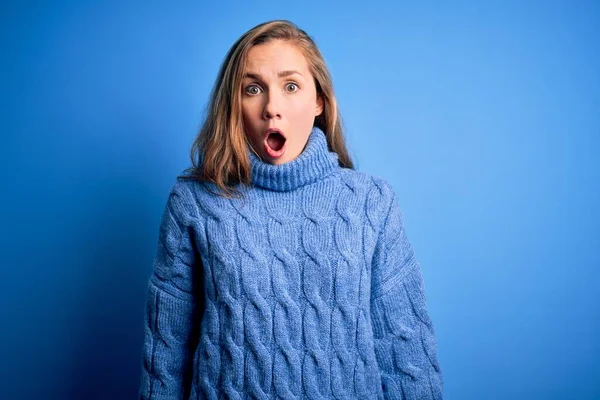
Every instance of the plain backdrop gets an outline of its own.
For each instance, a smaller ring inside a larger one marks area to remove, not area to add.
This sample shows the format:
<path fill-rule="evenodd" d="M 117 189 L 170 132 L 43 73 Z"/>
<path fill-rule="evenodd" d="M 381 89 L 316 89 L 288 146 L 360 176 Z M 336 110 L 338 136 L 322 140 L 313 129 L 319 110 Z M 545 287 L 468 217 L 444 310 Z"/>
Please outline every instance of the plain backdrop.
<path fill-rule="evenodd" d="M 176 175 L 189 165 L 189 149 L 203 118 L 208 95 L 226 51 L 240 35 L 257 24 L 272 19 L 291 19 L 316 39 L 331 70 L 351 153 L 358 169 L 387 179 L 397 191 L 408 234 L 422 267 L 429 310 L 438 340 L 438 355 L 445 379 L 445 399 L 600 399 L 600 161 L 600 3 L 595 1 L 397 2 L 142 2 L 3 2 L 0 8 L 1 225 L 0 336 L 0 397 L 4 399 L 135 399 L 139 383 L 147 280 L 151 272 L 161 214 Z"/>

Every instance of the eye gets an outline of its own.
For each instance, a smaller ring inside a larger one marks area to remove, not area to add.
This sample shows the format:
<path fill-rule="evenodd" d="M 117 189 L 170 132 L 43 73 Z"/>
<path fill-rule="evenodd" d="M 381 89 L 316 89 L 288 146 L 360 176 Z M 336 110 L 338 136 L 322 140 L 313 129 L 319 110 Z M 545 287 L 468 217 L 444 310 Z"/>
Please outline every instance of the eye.
<path fill-rule="evenodd" d="M 298 90 L 298 85 L 295 83 L 291 82 L 286 85 L 286 90 L 289 92 L 294 92 Z"/>
<path fill-rule="evenodd" d="M 261 90 L 259 86 L 253 84 L 246 87 L 245 91 L 246 93 L 251 95 L 255 95 L 261 92 Z"/>

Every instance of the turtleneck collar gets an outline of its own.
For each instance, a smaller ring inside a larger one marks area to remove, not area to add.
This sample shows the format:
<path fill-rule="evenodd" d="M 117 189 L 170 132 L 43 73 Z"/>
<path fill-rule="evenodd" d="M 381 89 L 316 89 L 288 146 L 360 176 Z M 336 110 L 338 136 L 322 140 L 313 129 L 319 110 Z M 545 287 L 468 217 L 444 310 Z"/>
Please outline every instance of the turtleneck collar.
<path fill-rule="evenodd" d="M 261 160 L 253 151 L 249 150 L 248 152 L 251 162 L 251 178 L 254 185 L 267 189 L 275 191 L 290 191 L 305 185 L 310 184 L 326 177 L 335 169 L 339 166 L 337 153 L 328 151 L 327 140 L 325 134 L 321 129 L 315 126 L 310 133 L 307 143 L 302 153 L 293 160 L 284 164 L 276 165 L 267 163 Z"/>

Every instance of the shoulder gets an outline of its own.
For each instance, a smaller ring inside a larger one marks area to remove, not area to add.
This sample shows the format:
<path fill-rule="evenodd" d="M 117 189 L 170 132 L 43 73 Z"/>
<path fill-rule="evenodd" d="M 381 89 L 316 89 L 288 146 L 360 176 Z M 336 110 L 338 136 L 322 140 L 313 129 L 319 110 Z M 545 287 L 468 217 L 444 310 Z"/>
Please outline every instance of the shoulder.
<path fill-rule="evenodd" d="M 365 172 L 348 169 L 342 169 L 340 175 L 343 182 L 355 189 L 360 189 L 364 190 L 371 201 L 378 203 L 386 203 L 389 207 L 389 204 L 395 196 L 394 190 L 391 184 L 385 179 L 379 176 Z"/>
<path fill-rule="evenodd" d="M 171 185 L 167 195 L 163 218 L 172 219 L 181 223 L 188 222 L 194 211 L 193 203 L 193 197 L 191 192 L 189 183 L 178 179 L 176 179 Z"/>
<path fill-rule="evenodd" d="M 184 172 L 188 170 L 184 170 L 176 179 L 171 189 L 171 197 L 176 197 L 180 202 L 182 206 L 188 213 L 191 218 L 196 219 L 201 219 L 208 216 L 218 219 L 226 217 L 232 210 L 231 199 L 224 196 L 222 191 L 216 184 L 209 182 L 201 181 Z"/>
<path fill-rule="evenodd" d="M 182 173 L 172 180 L 166 197 L 165 211 L 166 215 L 180 221 L 188 220 L 197 214 L 197 192 L 202 183 L 195 180 L 181 178 L 185 176 Z"/>
<path fill-rule="evenodd" d="M 396 194 L 391 184 L 385 179 L 377 175 L 349 169 L 343 169 L 341 173 L 341 181 L 346 185 L 354 192 L 358 192 L 363 193 L 365 209 L 368 217 L 372 224 L 379 225 L 386 219 L 393 205 L 396 201 Z"/>

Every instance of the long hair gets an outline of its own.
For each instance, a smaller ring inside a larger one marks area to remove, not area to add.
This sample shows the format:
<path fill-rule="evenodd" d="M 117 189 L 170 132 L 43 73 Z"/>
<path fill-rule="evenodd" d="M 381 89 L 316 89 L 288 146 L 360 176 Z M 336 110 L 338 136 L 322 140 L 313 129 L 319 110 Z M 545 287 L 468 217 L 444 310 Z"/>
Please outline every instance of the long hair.
<path fill-rule="evenodd" d="M 190 156 L 192 164 L 180 178 L 214 183 L 223 193 L 226 198 L 239 194 L 236 185 L 240 183 L 250 184 L 251 180 L 251 166 L 247 151 L 250 142 L 244 131 L 241 103 L 242 99 L 241 86 L 246 67 L 247 54 L 253 46 L 266 43 L 272 40 L 282 40 L 294 45 L 302 52 L 306 59 L 311 73 L 314 78 L 317 92 L 323 99 L 323 112 L 315 118 L 314 125 L 322 129 L 327 139 L 328 149 L 337 153 L 340 167 L 355 169 L 347 150 L 340 115 L 335 96 L 331 77 L 322 55 L 312 38 L 304 31 L 288 20 L 275 20 L 260 24 L 246 32 L 233 44 L 220 67 L 219 73 L 212 90 L 206 118 L 192 145 Z"/>

